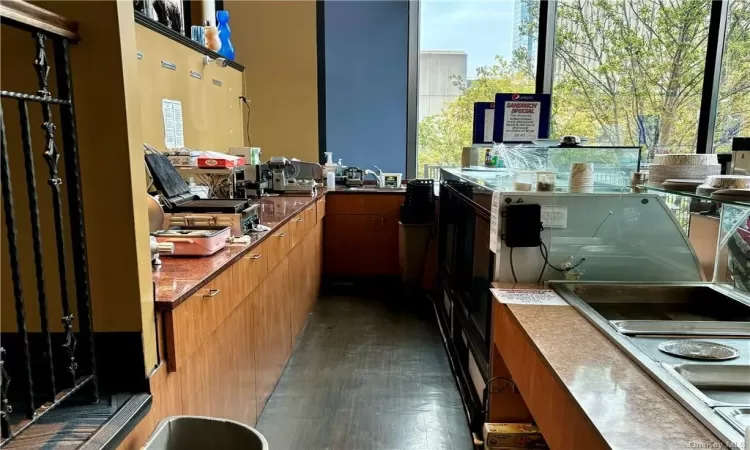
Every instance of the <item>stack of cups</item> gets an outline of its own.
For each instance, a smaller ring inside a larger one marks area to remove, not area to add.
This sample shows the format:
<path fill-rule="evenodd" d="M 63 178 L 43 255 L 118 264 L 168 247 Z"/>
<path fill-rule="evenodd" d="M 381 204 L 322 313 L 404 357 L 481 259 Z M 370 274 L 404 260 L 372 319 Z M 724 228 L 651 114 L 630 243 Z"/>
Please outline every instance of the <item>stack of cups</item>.
<path fill-rule="evenodd" d="M 569 186 L 570 192 L 581 193 L 589 193 L 593 192 L 594 182 L 594 172 L 593 163 L 572 163 L 571 165 L 569 181 Z"/>

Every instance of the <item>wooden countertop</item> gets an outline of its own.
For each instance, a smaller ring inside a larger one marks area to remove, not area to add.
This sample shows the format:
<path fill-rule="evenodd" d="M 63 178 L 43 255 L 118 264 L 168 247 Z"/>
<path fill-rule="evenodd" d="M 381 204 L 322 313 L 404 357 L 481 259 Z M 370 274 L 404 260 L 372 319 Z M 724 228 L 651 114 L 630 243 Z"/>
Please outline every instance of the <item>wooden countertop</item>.
<path fill-rule="evenodd" d="M 724 448 L 717 438 L 612 342 L 571 306 L 547 306 L 504 304 L 495 297 L 496 303 L 493 307 L 493 339 L 526 403 L 552 449 L 573 449 L 585 441 L 587 449 L 606 448 L 621 450 L 709 448 Z M 530 286 L 493 285 L 501 289 L 524 289 Z"/>
<path fill-rule="evenodd" d="M 296 214 L 323 196 L 326 192 L 320 192 L 314 197 L 310 196 L 306 197 L 290 196 L 264 197 L 257 202 L 260 206 L 260 224 L 269 227 L 271 231 L 250 233 L 252 241 L 248 244 L 230 245 L 210 257 L 162 257 L 162 266 L 151 271 L 155 285 L 155 305 L 158 310 L 173 309 L 213 279 L 283 225 Z"/>

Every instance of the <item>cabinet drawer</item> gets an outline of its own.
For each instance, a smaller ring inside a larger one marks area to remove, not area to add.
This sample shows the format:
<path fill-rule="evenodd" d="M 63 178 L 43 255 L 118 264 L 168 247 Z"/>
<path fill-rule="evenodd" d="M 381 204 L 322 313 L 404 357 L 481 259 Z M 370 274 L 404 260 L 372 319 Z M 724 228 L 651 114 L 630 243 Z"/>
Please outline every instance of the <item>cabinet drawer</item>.
<path fill-rule="evenodd" d="M 290 238 L 291 240 L 289 222 L 267 237 L 262 244 L 264 255 L 267 255 L 267 271 L 271 272 L 276 266 L 286 255 L 291 248 L 290 243 Z"/>
<path fill-rule="evenodd" d="M 238 262 L 237 279 L 240 290 L 243 298 L 250 294 L 266 276 L 268 271 L 268 256 L 266 253 L 266 248 L 262 243 L 253 249 Z"/>
<path fill-rule="evenodd" d="M 324 217 L 326 213 L 326 197 L 323 197 L 316 202 L 316 214 L 317 222 L 320 222 Z"/>
<path fill-rule="evenodd" d="M 236 307 L 243 298 L 236 281 L 238 267 L 236 263 L 173 310 L 165 312 L 165 320 L 168 370 L 172 372 L 178 370 Z"/>

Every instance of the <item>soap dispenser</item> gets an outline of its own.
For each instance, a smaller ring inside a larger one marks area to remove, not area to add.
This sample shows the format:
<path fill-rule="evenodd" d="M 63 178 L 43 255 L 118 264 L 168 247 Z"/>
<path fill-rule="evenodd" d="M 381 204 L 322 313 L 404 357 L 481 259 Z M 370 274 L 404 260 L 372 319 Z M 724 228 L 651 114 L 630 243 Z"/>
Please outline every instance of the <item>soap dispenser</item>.
<path fill-rule="evenodd" d="M 326 159 L 326 161 L 324 165 L 324 172 L 325 174 L 330 173 L 334 173 L 335 175 L 336 170 L 336 166 L 333 162 L 332 158 L 333 154 L 332 152 L 324 152 Z"/>
<path fill-rule="evenodd" d="M 344 168 L 341 157 L 338 159 L 338 163 L 336 167 L 336 175 L 339 176 L 343 176 L 344 170 Z"/>

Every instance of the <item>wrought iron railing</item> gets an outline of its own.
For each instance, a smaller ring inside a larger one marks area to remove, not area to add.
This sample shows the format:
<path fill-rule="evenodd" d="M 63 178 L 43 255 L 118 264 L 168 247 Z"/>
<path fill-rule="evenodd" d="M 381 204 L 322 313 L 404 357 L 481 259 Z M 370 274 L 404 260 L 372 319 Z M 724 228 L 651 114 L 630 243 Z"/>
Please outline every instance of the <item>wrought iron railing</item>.
<path fill-rule="evenodd" d="M 77 40 L 77 25 L 55 14 L 21 1 L 11 0 L 0 3 L 1 24 L 28 31 L 35 44 L 35 53 L 29 56 L 29 63 L 33 63 L 38 78 L 38 90 L 32 93 L 1 91 L 1 97 L 16 102 L 20 121 L 7 131 L 20 133 L 20 148 L 8 148 L 4 110 L 0 107 L 1 155 L 0 181 L 7 236 L 6 248 L 9 255 L 17 331 L 3 333 L 0 368 L 2 379 L 0 417 L 3 445 L 22 432 L 46 413 L 74 394 L 88 401 L 98 401 L 96 372 L 84 226 L 82 197 L 68 47 L 70 42 Z M 52 206 L 50 211 L 40 211 L 29 110 L 29 103 L 41 104 L 44 138 L 43 156 L 47 166 L 44 177 L 51 192 Z M 44 279 L 43 251 L 54 248 L 56 256 L 60 295 L 63 333 L 59 335 L 51 333 L 47 289 Z M 25 168 L 25 185 L 30 211 L 30 224 L 20 223 L 15 210 L 9 160 L 12 156 L 22 158 Z M 23 290 L 19 254 L 23 251 L 18 244 L 18 230 L 28 228 L 31 233 L 36 291 L 31 295 Z M 26 314 L 28 302 L 35 297 L 38 304 L 40 330 L 29 331 Z M 41 222 L 49 220 L 54 223 L 54 245 L 43 246 Z M 57 89 L 56 97 L 50 90 L 49 42 L 52 48 Z M 69 256 L 72 260 L 76 313 L 74 317 L 69 296 Z M 67 211 L 63 206 L 62 185 L 67 189 Z M 53 122 L 53 107 L 59 110 L 59 125 Z M 65 181 L 61 177 L 58 166 L 61 158 L 64 165 Z M 66 254 L 66 242 L 72 251 L 70 256 Z"/>

